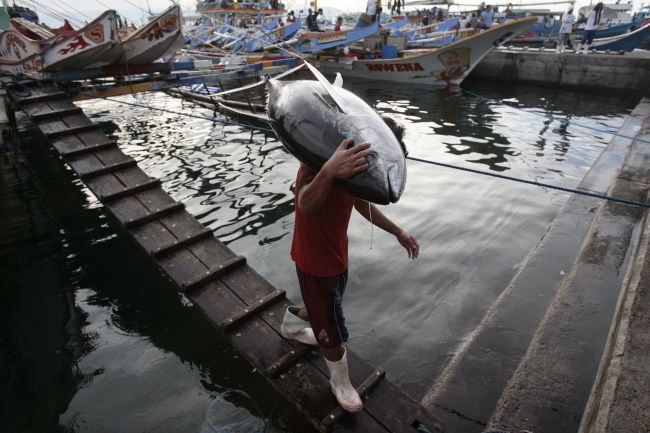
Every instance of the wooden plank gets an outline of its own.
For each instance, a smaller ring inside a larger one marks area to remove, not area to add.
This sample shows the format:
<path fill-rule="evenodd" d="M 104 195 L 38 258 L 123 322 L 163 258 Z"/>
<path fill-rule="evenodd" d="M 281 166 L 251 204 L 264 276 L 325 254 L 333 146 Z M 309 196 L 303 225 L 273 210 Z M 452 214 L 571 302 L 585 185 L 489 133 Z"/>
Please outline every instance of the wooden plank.
<path fill-rule="evenodd" d="M 17 99 L 17 103 L 21 108 L 31 104 L 45 102 L 50 100 L 54 100 L 64 98 L 68 99 L 69 95 L 65 92 L 60 91 L 57 87 L 57 91 L 50 93 L 48 93 Z"/>
<path fill-rule="evenodd" d="M 257 301 L 245 307 L 241 310 L 223 321 L 220 326 L 224 330 L 229 330 L 257 313 L 257 312 L 266 307 L 270 304 L 286 296 L 286 292 L 279 289 L 263 297 Z"/>
<path fill-rule="evenodd" d="M 149 249 L 150 253 L 154 258 L 158 258 L 164 255 L 185 247 L 209 237 L 213 237 L 213 232 L 209 229 L 205 228 L 196 232 L 187 234 L 187 236 L 180 238 L 175 238 L 175 240 L 162 245 L 154 249 Z"/>
<path fill-rule="evenodd" d="M 79 176 L 84 180 L 86 180 L 103 175 L 112 173 L 126 168 L 130 168 L 137 165 L 136 161 L 132 159 L 127 160 L 118 162 L 108 165 L 103 166 L 99 168 L 93 170 L 83 171 L 78 172 Z"/>
<path fill-rule="evenodd" d="M 286 370 L 291 367 L 302 357 L 316 349 L 316 348 L 305 344 L 301 344 L 294 347 L 288 352 L 278 359 L 274 361 L 268 366 L 264 372 L 266 376 L 273 377 L 284 372 Z"/>
<path fill-rule="evenodd" d="M 360 386 L 356 388 L 357 392 L 362 400 L 366 397 L 369 393 L 385 376 L 385 372 L 381 369 L 376 369 Z M 330 433 L 335 424 L 341 420 L 341 418 L 347 413 L 339 406 L 338 406 L 320 422 L 319 431 Z"/>
<path fill-rule="evenodd" d="M 242 256 L 235 256 L 217 265 L 211 267 L 201 274 L 181 284 L 181 290 L 186 293 L 208 282 L 219 278 L 246 264 L 246 258 Z"/>
<path fill-rule="evenodd" d="M 162 216 L 177 212 L 185 208 L 182 203 L 174 203 L 169 205 L 153 210 L 147 214 L 140 216 L 141 217 L 132 218 L 123 222 L 124 226 L 127 228 L 137 227 L 138 226 L 158 219 Z"/>
<path fill-rule="evenodd" d="M 143 183 L 137 183 L 133 185 L 129 186 L 125 186 L 122 188 L 109 193 L 103 194 L 99 197 L 101 201 L 105 202 L 114 200 L 122 198 L 157 187 L 159 187 L 161 183 L 159 179 L 151 179 Z"/>
<path fill-rule="evenodd" d="M 100 128 L 95 124 L 81 125 L 70 127 L 61 121 L 56 121 L 49 123 L 46 127 L 41 130 L 47 137 L 51 139 L 62 136 L 68 135 L 72 135 Z"/>
<path fill-rule="evenodd" d="M 36 113 L 30 115 L 31 119 L 36 122 L 48 119 L 65 117 L 66 116 L 74 115 L 82 113 L 82 109 L 78 107 L 70 107 L 72 108 L 67 108 L 55 110 L 42 110 Z"/>
<path fill-rule="evenodd" d="M 88 153 L 92 153 L 103 150 L 115 148 L 117 147 L 117 143 L 109 141 L 105 143 L 101 143 L 89 146 L 81 146 L 77 148 L 66 151 L 58 150 L 64 158 L 68 158 L 77 157 Z"/>

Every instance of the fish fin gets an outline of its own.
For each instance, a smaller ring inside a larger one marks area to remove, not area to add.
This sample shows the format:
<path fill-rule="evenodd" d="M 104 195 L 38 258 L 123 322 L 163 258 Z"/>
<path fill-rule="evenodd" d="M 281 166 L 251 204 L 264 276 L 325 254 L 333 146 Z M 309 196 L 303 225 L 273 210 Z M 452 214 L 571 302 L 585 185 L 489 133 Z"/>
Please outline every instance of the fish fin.
<path fill-rule="evenodd" d="M 343 79 L 340 73 L 337 72 L 334 82 L 331 84 L 335 87 L 337 87 L 341 88 L 343 85 Z"/>
<path fill-rule="evenodd" d="M 343 109 L 344 104 L 341 98 L 337 94 L 335 87 L 330 84 L 328 80 L 312 65 L 308 62 L 304 60 L 304 63 L 320 83 L 322 85 L 338 107 L 341 112 L 345 112 L 344 107 Z"/>

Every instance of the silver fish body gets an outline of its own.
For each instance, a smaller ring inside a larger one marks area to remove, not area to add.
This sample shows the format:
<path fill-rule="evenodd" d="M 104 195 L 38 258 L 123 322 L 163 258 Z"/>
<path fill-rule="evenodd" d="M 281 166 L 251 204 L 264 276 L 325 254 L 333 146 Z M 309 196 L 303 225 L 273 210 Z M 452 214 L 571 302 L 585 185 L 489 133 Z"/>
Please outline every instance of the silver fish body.
<path fill-rule="evenodd" d="M 359 198 L 379 204 L 396 203 L 404 190 L 406 179 L 406 164 L 405 157 L 399 142 L 391 130 L 375 110 L 354 94 L 340 87 L 333 88 L 339 101 L 343 102 L 345 113 L 341 112 L 332 98 L 319 82 L 306 80 L 292 81 L 282 81 L 271 79 L 267 84 L 269 91 L 268 108 L 267 113 L 276 134 L 290 153 L 314 171 L 318 171 L 331 156 L 344 139 L 352 138 L 355 145 L 367 142 L 371 144 L 368 157 L 369 169 L 348 179 L 336 181 L 336 185 L 343 190 Z"/>

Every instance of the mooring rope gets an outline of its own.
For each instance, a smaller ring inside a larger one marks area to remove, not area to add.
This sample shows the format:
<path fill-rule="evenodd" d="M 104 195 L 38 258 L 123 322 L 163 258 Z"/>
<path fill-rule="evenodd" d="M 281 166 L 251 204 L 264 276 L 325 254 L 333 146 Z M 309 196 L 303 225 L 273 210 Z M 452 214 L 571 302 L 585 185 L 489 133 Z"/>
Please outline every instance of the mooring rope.
<path fill-rule="evenodd" d="M 525 110 L 522 108 L 507 104 L 502 100 L 495 99 L 487 97 L 462 88 L 463 92 L 474 97 L 488 101 L 501 104 L 508 107 L 525 112 L 526 113 L 541 117 L 548 118 L 552 121 L 556 120 L 560 121 L 568 119 L 555 117 L 551 114 L 543 114 Z M 602 133 L 649 144 L 650 144 L 650 140 L 645 139 L 622 134 L 617 131 L 602 129 L 598 128 L 571 120 L 570 124 L 579 127 L 595 131 Z"/>
<path fill-rule="evenodd" d="M 267 132 L 274 133 L 272 129 L 259 126 L 222 120 L 212 117 L 204 116 L 191 113 L 185 113 L 163 108 L 156 108 L 145 104 L 141 104 L 130 102 L 114 99 L 110 97 L 106 97 L 83 93 L 83 91 L 75 94 L 78 95 L 87 96 L 96 99 L 102 99 L 120 104 L 144 108 L 154 111 L 166 112 L 166 113 L 195 118 L 220 123 L 226 125 L 240 126 L 245 128 L 258 130 Z M 182 98 L 186 100 L 188 99 Z"/>
<path fill-rule="evenodd" d="M 493 177 L 517 182 L 557 190 L 591 197 L 641 207 L 646 208 L 650 208 L 650 203 L 645 203 L 593 192 L 581 189 L 568 188 L 540 182 L 505 175 L 492 172 L 484 171 L 456 165 L 418 158 L 417 157 L 407 156 L 406 159 L 444 167 Z"/>

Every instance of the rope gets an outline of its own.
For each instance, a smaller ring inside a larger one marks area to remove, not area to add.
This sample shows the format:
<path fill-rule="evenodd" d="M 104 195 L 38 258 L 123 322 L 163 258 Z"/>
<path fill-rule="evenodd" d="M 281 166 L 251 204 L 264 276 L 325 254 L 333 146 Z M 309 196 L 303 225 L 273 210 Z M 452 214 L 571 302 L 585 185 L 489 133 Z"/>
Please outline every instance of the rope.
<path fill-rule="evenodd" d="M 650 208 L 650 203 L 645 203 L 618 197 L 609 196 L 604 194 L 596 193 L 580 189 L 568 188 L 530 180 L 494 173 L 455 165 L 408 156 L 407 159 L 433 165 L 484 175 L 531 185 L 567 192 L 591 197 L 625 204 L 645 208 Z"/>
<path fill-rule="evenodd" d="M 224 121 L 217 118 L 188 113 L 178 112 L 174 110 L 155 108 L 145 104 L 141 104 L 130 102 L 117 100 L 109 97 L 105 97 L 79 92 L 78 95 L 88 96 L 89 97 L 102 99 L 126 105 L 150 109 L 148 110 L 164 112 L 172 114 L 200 119 L 223 124 L 236 126 L 263 131 L 271 133 L 275 132 L 269 128 L 260 127 L 253 125 L 228 121 Z"/>
<path fill-rule="evenodd" d="M 470 95 L 478 98 L 496 103 L 499 103 L 508 107 L 512 108 L 531 114 L 541 117 L 547 118 L 549 116 L 551 120 L 565 120 L 565 119 L 554 117 L 552 114 L 548 115 L 532 112 L 523 109 L 512 105 L 506 104 L 502 101 L 501 101 L 483 96 L 469 90 L 463 89 L 463 93 L 464 92 Z M 650 144 L 650 140 L 640 138 L 622 134 L 616 131 L 608 130 L 597 128 L 587 125 L 573 121 L 571 121 L 571 125 L 572 125 L 599 132 L 602 133 L 620 137 L 623 138 L 634 140 L 645 143 Z"/>

